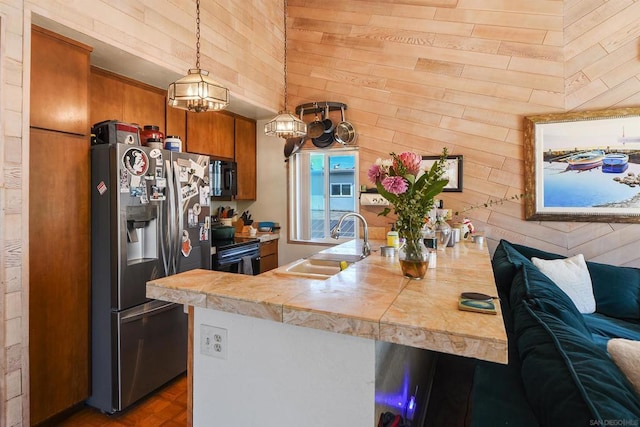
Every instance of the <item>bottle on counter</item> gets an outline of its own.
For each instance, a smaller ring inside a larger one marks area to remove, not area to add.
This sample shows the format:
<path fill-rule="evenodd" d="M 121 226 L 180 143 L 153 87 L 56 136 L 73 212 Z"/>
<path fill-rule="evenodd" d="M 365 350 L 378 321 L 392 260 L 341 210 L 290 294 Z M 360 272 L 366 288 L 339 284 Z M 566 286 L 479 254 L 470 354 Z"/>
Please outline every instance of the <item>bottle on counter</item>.
<path fill-rule="evenodd" d="M 396 230 L 395 227 L 395 223 L 391 223 L 391 229 L 387 234 L 387 246 L 390 246 L 396 248 L 394 249 L 398 249 L 400 245 L 399 244 L 399 234 Z"/>

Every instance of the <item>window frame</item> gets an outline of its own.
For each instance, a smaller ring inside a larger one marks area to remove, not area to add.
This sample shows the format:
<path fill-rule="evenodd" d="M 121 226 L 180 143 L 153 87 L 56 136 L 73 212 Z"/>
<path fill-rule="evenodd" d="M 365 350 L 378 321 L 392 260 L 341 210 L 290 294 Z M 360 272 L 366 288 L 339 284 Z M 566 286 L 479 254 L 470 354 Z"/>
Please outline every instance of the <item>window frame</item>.
<path fill-rule="evenodd" d="M 359 188 L 359 151 L 357 147 L 343 147 L 345 148 L 321 149 L 302 149 L 288 158 L 288 215 L 289 219 L 288 236 L 288 242 L 297 243 L 323 245 L 333 245 L 346 242 L 358 238 L 360 233 L 358 224 L 356 222 L 354 237 L 330 238 L 325 228 L 325 239 L 312 238 L 312 227 L 300 228 L 302 224 L 309 223 L 311 214 L 311 197 L 300 196 L 303 188 L 307 189 L 306 195 L 310 196 L 311 182 L 311 175 L 302 172 L 311 169 L 311 155 L 315 153 L 324 154 L 325 170 L 328 171 L 329 156 L 353 154 L 354 158 L 354 184 L 344 183 L 351 185 L 352 196 L 331 196 L 331 184 L 344 184 L 330 182 L 330 173 L 324 173 L 324 187 L 326 191 L 324 199 L 324 212 L 330 212 L 330 202 L 332 198 L 341 198 L 354 197 L 354 212 L 359 212 L 359 197 L 353 190 Z M 301 202 L 303 206 L 296 206 Z"/>

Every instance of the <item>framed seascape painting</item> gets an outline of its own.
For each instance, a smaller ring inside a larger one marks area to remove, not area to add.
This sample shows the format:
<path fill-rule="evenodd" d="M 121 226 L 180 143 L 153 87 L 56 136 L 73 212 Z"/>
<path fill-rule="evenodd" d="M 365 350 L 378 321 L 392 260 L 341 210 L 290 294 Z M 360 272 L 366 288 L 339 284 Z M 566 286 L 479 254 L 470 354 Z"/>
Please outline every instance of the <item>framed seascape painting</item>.
<path fill-rule="evenodd" d="M 449 181 L 442 191 L 444 192 L 462 192 L 463 166 L 463 155 L 448 155 L 446 158 L 446 175 L 449 179 Z M 425 168 L 430 168 L 436 161 L 440 159 L 440 156 L 422 156 L 422 163 Z"/>
<path fill-rule="evenodd" d="M 573 221 L 596 222 L 640 222 L 640 108 L 621 109 L 540 115 L 526 117 L 524 121 L 525 214 L 527 220 Z"/>

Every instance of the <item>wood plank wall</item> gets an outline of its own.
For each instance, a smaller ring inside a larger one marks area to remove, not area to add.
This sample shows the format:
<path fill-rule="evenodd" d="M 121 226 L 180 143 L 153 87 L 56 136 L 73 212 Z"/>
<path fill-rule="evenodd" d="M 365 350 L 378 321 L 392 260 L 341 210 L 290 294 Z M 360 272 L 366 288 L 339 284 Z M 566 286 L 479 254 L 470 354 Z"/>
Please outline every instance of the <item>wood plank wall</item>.
<path fill-rule="evenodd" d="M 356 127 L 360 149 L 360 181 L 366 183 L 366 170 L 376 158 L 407 149 L 434 156 L 446 146 L 451 154 L 464 154 L 464 192 L 443 194 L 445 206 L 454 210 L 524 192 L 523 119 L 527 115 L 579 110 L 637 106 L 640 102 L 640 61 L 638 57 L 640 2 L 629 0 L 539 0 L 535 1 L 471 0 L 318 1 L 288 0 L 288 87 L 290 107 L 307 102 L 328 100 L 348 103 L 347 117 Z M 587 258 L 602 262 L 640 266 L 635 242 L 640 236 L 640 225 L 595 223 L 526 222 L 521 202 L 510 201 L 492 208 L 475 209 L 467 213 L 477 227 L 484 230 L 494 244 L 501 238 L 565 254 L 584 253 Z M 378 208 L 361 208 L 371 225 L 386 225 L 388 220 L 377 218 Z"/>

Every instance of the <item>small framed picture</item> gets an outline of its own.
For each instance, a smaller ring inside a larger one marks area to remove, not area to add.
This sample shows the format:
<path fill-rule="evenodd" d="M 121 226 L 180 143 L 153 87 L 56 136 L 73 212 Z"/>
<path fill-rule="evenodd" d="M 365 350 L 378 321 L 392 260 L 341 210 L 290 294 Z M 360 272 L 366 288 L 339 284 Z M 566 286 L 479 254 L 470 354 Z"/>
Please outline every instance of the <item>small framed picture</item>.
<path fill-rule="evenodd" d="M 444 187 L 443 192 L 462 192 L 463 186 L 463 155 L 448 155 L 446 158 L 446 175 L 449 180 L 448 184 Z M 436 161 L 440 159 L 440 156 L 422 156 L 422 162 L 425 169 L 431 168 Z"/>

